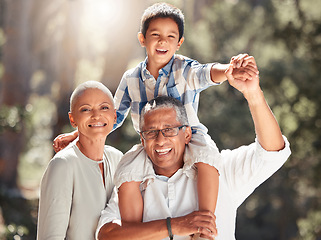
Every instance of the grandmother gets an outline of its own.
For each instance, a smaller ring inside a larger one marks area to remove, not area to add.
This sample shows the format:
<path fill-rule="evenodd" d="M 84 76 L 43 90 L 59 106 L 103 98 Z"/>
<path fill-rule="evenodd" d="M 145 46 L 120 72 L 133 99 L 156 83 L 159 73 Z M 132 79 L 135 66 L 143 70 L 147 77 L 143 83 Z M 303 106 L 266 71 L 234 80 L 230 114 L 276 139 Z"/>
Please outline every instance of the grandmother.
<path fill-rule="evenodd" d="M 113 99 L 112 95 L 108 88 L 99 82 L 93 81 L 88 81 L 78 86 L 71 95 L 69 117 L 71 125 L 79 131 L 79 137 L 73 141 L 70 145 L 58 153 L 51 159 L 42 179 L 41 184 L 38 219 L 37 239 L 82 239 L 87 240 L 95 238 L 95 232 L 101 211 L 105 206 L 111 195 L 114 186 L 112 180 L 115 171 L 119 161 L 123 154 L 115 148 L 105 145 L 106 138 L 113 128 L 113 125 L 116 121 L 116 116 Z"/>

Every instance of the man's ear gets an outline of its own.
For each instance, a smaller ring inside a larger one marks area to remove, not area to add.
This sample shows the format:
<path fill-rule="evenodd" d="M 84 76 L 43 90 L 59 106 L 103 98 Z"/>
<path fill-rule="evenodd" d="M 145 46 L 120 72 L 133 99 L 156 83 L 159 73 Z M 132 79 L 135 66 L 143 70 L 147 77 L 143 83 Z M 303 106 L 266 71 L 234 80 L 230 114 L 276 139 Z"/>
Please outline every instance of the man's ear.
<path fill-rule="evenodd" d="M 186 127 L 185 132 L 185 144 L 188 144 L 190 142 L 192 135 L 192 131 L 190 126 L 186 126 L 185 129 Z"/>
<path fill-rule="evenodd" d="M 74 120 L 73 116 L 71 112 L 68 112 L 68 117 L 69 115 L 70 124 L 73 126 L 71 127 L 77 128 L 77 126 Z"/>
<path fill-rule="evenodd" d="M 141 142 L 144 148 L 144 139 L 141 134 L 140 132 L 140 136 Z"/>
<path fill-rule="evenodd" d="M 137 36 L 141 46 L 144 47 L 145 47 L 145 37 L 144 36 L 140 31 Z"/>
<path fill-rule="evenodd" d="M 176 51 L 177 50 L 178 51 L 180 47 L 183 43 L 184 41 L 184 37 L 182 37 L 179 41 L 177 47 Z"/>

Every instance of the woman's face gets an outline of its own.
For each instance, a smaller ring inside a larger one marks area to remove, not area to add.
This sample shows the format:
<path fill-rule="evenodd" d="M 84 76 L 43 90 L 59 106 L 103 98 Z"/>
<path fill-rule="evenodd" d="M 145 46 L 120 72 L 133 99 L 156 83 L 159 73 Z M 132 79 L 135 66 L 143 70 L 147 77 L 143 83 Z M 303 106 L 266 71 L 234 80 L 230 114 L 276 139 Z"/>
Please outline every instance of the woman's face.
<path fill-rule="evenodd" d="M 84 136 L 93 140 L 99 138 L 105 138 L 111 131 L 116 120 L 116 112 L 113 106 L 112 99 L 102 91 L 98 89 L 87 89 L 80 95 L 76 98 L 72 110 L 69 114 L 70 121 L 72 126 L 77 128 L 80 136 Z"/>

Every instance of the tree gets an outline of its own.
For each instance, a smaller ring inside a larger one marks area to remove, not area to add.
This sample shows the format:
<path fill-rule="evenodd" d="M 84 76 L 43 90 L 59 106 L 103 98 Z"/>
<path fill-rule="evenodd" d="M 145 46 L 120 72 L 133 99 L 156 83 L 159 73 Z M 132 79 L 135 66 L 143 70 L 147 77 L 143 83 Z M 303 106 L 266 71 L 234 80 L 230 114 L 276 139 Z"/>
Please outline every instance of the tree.
<path fill-rule="evenodd" d="M 29 84 L 31 76 L 31 63 L 32 55 L 30 49 L 30 33 L 28 30 L 30 27 L 28 19 L 30 16 L 32 5 L 32 1 L 15 2 L 17 1 L 6 1 L 1 3 L 6 10 L 4 13 L 4 30 L 6 38 L 6 42 L 3 47 L 3 65 L 5 70 L 2 79 L 0 99 L 2 115 L 6 113 L 10 114 L 0 136 L 0 179 L 1 185 L 10 188 L 16 188 L 17 167 L 20 154 L 24 146 L 24 132 L 25 128 L 23 120 L 26 112 L 25 108 L 30 92 Z"/>
<path fill-rule="evenodd" d="M 27 201 L 22 195 L 19 188 L 25 189 L 25 183 L 18 180 L 18 164 L 25 166 L 27 162 L 35 164 L 30 169 L 41 166 L 46 166 L 54 151 L 51 146 L 52 138 L 63 131 L 69 124 L 68 116 L 70 95 L 75 86 L 84 81 L 91 80 L 101 81 L 114 91 L 130 60 L 141 53 L 132 49 L 138 45 L 136 38 L 139 24 L 139 18 L 145 5 L 145 1 L 132 1 L 122 0 L 118 1 L 104 0 L 91 1 L 87 0 L 65 1 L 59 0 L 49 1 L 43 0 L 17 1 L 8 1 L 0 0 L 0 76 L 1 80 L 0 101 L 1 105 L 0 112 L 0 213 L 1 225 L 5 224 L 7 228 L 0 226 L 0 230 L 5 229 L 9 232 L 2 236 L 0 231 L 0 239 L 24 235 L 24 239 L 34 239 L 36 226 L 36 201 Z M 5 44 L 1 45 L 3 38 L 7 39 Z M 41 177 L 42 173 L 30 173 Z M 28 170 L 19 168 L 23 173 Z M 37 179 L 38 186 L 41 179 Z M 4 72 L 2 77 L 2 68 Z"/>

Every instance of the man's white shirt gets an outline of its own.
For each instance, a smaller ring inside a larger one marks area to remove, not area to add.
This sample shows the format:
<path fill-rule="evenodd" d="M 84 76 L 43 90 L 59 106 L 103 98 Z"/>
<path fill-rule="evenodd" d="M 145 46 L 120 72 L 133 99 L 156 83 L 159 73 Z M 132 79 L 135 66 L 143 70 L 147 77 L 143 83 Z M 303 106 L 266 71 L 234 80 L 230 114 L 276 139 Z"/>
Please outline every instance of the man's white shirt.
<path fill-rule="evenodd" d="M 235 240 L 235 226 L 237 209 L 250 194 L 262 183 L 280 168 L 286 161 L 291 153 L 289 143 L 284 136 L 285 148 L 277 152 L 264 150 L 257 141 L 248 146 L 243 146 L 233 150 L 224 150 L 221 152 L 222 156 L 218 169 L 220 174 L 219 179 L 219 188 L 218 197 L 215 214 L 218 233 L 216 240 Z M 168 178 L 155 175 L 143 183 L 142 194 L 144 201 L 144 206 L 143 221 L 148 222 L 154 220 L 179 217 L 186 215 L 198 209 L 197 184 L 196 178 L 185 175 L 184 168 L 178 170 L 172 177 Z M 106 208 L 102 212 L 98 225 L 96 234 L 96 238 L 101 227 L 106 223 L 111 222 L 120 223 L 120 219 L 117 190 L 115 188 L 113 194 Z M 191 236 L 174 236 L 174 239 L 191 239 Z M 150 159 L 146 159 L 149 163 L 150 167 L 153 168 Z"/>

